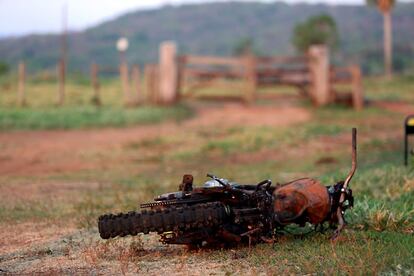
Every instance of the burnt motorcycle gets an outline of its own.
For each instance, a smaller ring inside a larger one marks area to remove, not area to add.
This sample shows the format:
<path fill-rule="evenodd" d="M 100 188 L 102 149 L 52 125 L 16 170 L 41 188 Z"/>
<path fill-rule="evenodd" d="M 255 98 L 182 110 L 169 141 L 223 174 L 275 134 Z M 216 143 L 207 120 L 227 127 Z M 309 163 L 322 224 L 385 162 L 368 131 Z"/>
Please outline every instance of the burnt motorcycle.
<path fill-rule="evenodd" d="M 240 184 L 209 174 L 210 179 L 200 187 L 193 186 L 193 175 L 184 175 L 179 191 L 160 195 L 153 202 L 141 204 L 141 212 L 133 211 L 128 213 L 108 214 L 98 217 L 98 227 L 101 238 L 106 239 L 142 233 L 157 232 L 160 236 L 160 241 L 167 244 L 182 244 L 192 246 L 198 246 L 209 244 L 233 245 L 244 242 L 248 243 L 271 242 L 275 236 L 288 225 L 295 224 L 302 226 L 309 223 L 321 229 L 326 222 L 335 230 L 331 238 L 336 239 L 346 224 L 344 217 L 345 211 L 353 205 L 353 196 L 349 184 L 356 170 L 357 165 L 356 146 L 356 128 L 352 132 L 352 167 L 346 179 L 330 186 L 323 186 L 319 181 L 309 178 L 302 178 L 282 185 L 278 184 L 273 186 L 271 180 L 265 180 L 253 185 Z"/>

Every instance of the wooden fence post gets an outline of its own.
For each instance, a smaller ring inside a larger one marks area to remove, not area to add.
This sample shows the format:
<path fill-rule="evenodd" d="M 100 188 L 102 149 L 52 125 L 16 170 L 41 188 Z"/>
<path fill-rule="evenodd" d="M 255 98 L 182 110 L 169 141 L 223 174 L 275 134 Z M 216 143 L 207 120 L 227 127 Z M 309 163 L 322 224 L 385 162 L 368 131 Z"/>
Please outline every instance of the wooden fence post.
<path fill-rule="evenodd" d="M 244 57 L 243 56 L 244 61 L 244 65 L 245 79 L 246 82 L 245 87 L 245 94 L 244 99 L 247 104 L 248 104 L 252 103 L 255 99 L 257 87 L 257 81 L 256 64 L 256 60 L 254 56 L 252 55 L 248 55 Z"/>
<path fill-rule="evenodd" d="M 150 64 L 146 64 L 144 67 L 144 76 L 145 92 L 145 96 L 147 102 L 152 103 L 152 93 L 150 84 L 151 72 L 151 66 Z"/>
<path fill-rule="evenodd" d="M 134 65 L 132 69 L 131 76 L 132 81 L 133 91 L 135 91 L 135 100 L 136 104 L 138 104 L 142 102 L 141 80 L 141 77 L 140 70 L 138 65 Z"/>
<path fill-rule="evenodd" d="M 122 90 L 123 90 L 124 102 L 125 105 L 129 105 L 131 102 L 130 90 L 129 83 L 129 70 L 128 65 L 126 62 L 122 62 L 120 65 L 120 75 Z"/>
<path fill-rule="evenodd" d="M 177 99 L 177 79 L 178 75 L 177 73 L 176 46 L 175 42 L 168 41 L 161 43 L 159 51 L 160 51 L 159 66 L 159 94 L 161 103 L 165 104 L 169 104 L 174 103 Z"/>
<path fill-rule="evenodd" d="M 65 78 L 66 73 L 65 62 L 64 60 L 60 60 L 57 66 L 58 83 L 58 87 L 57 104 L 58 105 L 60 106 L 64 104 L 65 98 Z"/>
<path fill-rule="evenodd" d="M 159 73 L 158 66 L 154 64 L 149 64 L 145 66 L 145 77 L 146 93 L 148 100 L 151 104 L 158 104 L 159 102 L 159 76 L 158 78 Z"/>
<path fill-rule="evenodd" d="M 330 78 L 329 51 L 327 47 L 323 45 L 315 45 L 310 47 L 309 52 L 309 67 L 311 75 L 311 87 L 310 92 L 314 104 L 318 106 L 322 106 L 330 103 L 331 99 L 330 82 Z"/>
<path fill-rule="evenodd" d="M 93 90 L 93 92 L 92 103 L 98 106 L 101 105 L 100 94 L 99 72 L 99 66 L 95 63 L 94 62 L 91 66 L 91 82 Z"/>
<path fill-rule="evenodd" d="M 181 99 L 183 90 L 183 86 L 185 82 L 185 72 L 186 60 L 185 56 L 177 56 L 177 81 L 176 85 L 177 101 L 178 101 Z"/>
<path fill-rule="evenodd" d="M 18 66 L 18 104 L 19 106 L 23 106 L 26 105 L 25 89 L 26 73 L 26 66 L 24 62 L 20 62 Z"/>
<path fill-rule="evenodd" d="M 363 108 L 364 102 L 362 88 L 362 76 L 361 71 L 359 66 L 353 65 L 355 66 L 351 66 L 349 70 L 350 70 L 352 79 L 352 98 L 353 106 L 356 110 L 360 110 Z"/>

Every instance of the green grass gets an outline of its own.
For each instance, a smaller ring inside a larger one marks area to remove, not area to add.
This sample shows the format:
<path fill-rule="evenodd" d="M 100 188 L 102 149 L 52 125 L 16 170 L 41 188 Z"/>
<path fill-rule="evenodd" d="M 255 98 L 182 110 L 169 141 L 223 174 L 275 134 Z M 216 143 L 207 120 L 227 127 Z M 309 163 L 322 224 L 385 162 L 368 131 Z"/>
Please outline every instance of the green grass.
<path fill-rule="evenodd" d="M 392 80 L 388 80 L 384 79 L 371 77 L 372 78 L 367 78 L 364 82 L 365 93 L 370 99 L 377 100 L 400 101 L 414 101 L 414 96 L 412 92 L 414 91 L 414 75 L 406 75 L 404 76 L 395 76 Z"/>
<path fill-rule="evenodd" d="M 124 107 L 121 87 L 119 82 L 114 79 L 102 80 L 101 95 L 101 106 L 93 105 L 93 94 L 88 82 L 72 78 L 67 81 L 65 101 L 63 106 L 56 106 L 57 86 L 54 80 L 44 80 L 37 77 L 26 84 L 26 106 L 18 107 L 16 94 L 17 88 L 14 81 L 7 84 L 0 82 L 0 130 L 50 129 L 65 129 L 107 127 L 122 127 L 140 124 L 150 124 L 168 120 L 181 120 L 192 116 L 192 110 L 183 104 L 171 107 L 158 107 L 145 105 L 139 106 Z"/>
<path fill-rule="evenodd" d="M 55 219 L 59 220 L 63 217 L 67 217 L 72 215 L 71 208 L 67 205 L 62 204 L 57 202 L 47 201 L 49 202 L 35 201 L 30 202 L 17 202 L 12 206 L 8 205 L 0 204 L 0 220 L 4 222 L 21 222 L 33 220 L 44 220 Z"/>
<path fill-rule="evenodd" d="M 14 76 L 8 79 L 3 78 L 0 82 L 0 130 L 21 129 L 66 129 L 109 126 L 118 127 L 140 124 L 156 123 L 170 118 L 178 120 L 191 116 L 191 111 L 183 105 L 169 108 L 146 107 L 124 108 L 120 82 L 114 79 L 102 79 L 101 100 L 102 104 L 99 108 L 93 105 L 93 94 L 88 82 L 78 78 L 69 78 L 66 90 L 66 99 L 63 107 L 57 107 L 55 103 L 57 91 L 55 80 L 44 79 L 36 77 L 28 81 L 26 86 L 27 102 L 26 107 L 18 107 L 16 94 L 17 88 Z M 398 76 L 389 81 L 376 78 L 367 78 L 364 83 L 365 94 L 369 99 L 378 100 L 414 100 L 413 92 L 414 86 L 413 76 Z M 374 109 L 365 110 L 357 115 L 346 108 L 335 106 L 330 106 L 316 111 L 316 115 L 320 121 L 330 122 L 333 111 L 337 119 L 350 121 L 359 116 L 364 116 L 365 118 L 378 116 L 382 111 Z M 245 145 L 244 141 L 238 141 L 229 137 L 230 140 L 213 141 L 211 145 L 206 145 L 206 149 L 217 149 L 226 153 L 235 149 L 241 143 Z M 320 125 L 314 125 L 315 131 L 308 125 L 305 129 L 310 135 L 314 132 L 329 134 L 334 134 L 342 131 L 341 126 L 328 124 Z M 266 89 L 258 92 L 262 94 L 297 94 L 297 92 L 288 87 L 280 87 L 276 90 Z M 249 146 L 245 146 L 246 150 L 254 150 L 261 147 L 260 144 L 267 143 L 269 139 L 260 137 L 255 141 L 248 141 Z M 225 93 L 217 88 L 214 93 L 209 90 L 200 94 Z M 302 137 L 308 135 L 300 128 Z M 234 93 L 240 93 L 240 89 L 235 89 Z"/>
<path fill-rule="evenodd" d="M 183 105 L 171 107 L 138 107 L 134 108 L 100 107 L 87 106 L 71 107 L 61 107 L 63 108 L 54 107 L 38 109 L 32 108 L 0 108 L 0 130 L 14 130 L 37 129 L 68 129 L 83 128 L 106 127 L 122 127 L 140 124 L 148 124 L 157 123 L 167 120 L 181 120 L 191 116 L 192 112 L 189 108 Z"/>
<path fill-rule="evenodd" d="M 397 265 L 408 270 L 413 268 L 411 261 L 414 251 L 412 246 L 414 243 L 414 237 L 393 233 L 384 233 L 379 235 L 374 232 L 353 232 L 345 235 L 345 241 L 333 244 L 326 240 L 325 235 L 316 235 L 296 238 L 294 237 L 289 237 L 272 246 L 260 245 L 247 260 L 251 265 L 258 268 L 263 267 L 269 269 L 271 274 L 306 274 L 317 273 L 333 275 L 347 274 L 354 275 L 366 275 L 395 270 Z M 389 254 L 393 247 L 398 247 L 399 251 L 394 254 Z"/>

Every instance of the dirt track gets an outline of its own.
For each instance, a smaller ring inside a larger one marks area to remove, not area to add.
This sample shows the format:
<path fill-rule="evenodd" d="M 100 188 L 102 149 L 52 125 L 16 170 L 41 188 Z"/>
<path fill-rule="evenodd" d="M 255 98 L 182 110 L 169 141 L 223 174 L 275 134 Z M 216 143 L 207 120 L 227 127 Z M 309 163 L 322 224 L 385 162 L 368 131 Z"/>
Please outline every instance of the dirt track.
<path fill-rule="evenodd" d="M 414 114 L 414 107 L 413 105 L 402 102 L 377 102 L 375 105 L 380 108 L 382 108 L 392 112 L 394 112 L 406 115 Z"/>
<path fill-rule="evenodd" d="M 221 108 L 202 108 L 197 111 L 197 116 L 180 124 L 169 122 L 152 126 L 141 126 L 122 129 L 106 129 L 59 131 L 31 131 L 0 133 L 0 175 L 37 175 L 53 173 L 68 172 L 97 168 L 105 168 L 105 163 L 88 163 L 82 156 L 89 154 L 97 154 L 102 150 L 115 150 L 125 143 L 167 135 L 172 135 L 176 132 L 190 132 L 195 128 L 219 128 L 240 125 L 284 126 L 295 123 L 304 122 L 310 118 L 310 114 L 307 110 L 296 107 L 247 107 L 236 104 L 227 104 Z"/>

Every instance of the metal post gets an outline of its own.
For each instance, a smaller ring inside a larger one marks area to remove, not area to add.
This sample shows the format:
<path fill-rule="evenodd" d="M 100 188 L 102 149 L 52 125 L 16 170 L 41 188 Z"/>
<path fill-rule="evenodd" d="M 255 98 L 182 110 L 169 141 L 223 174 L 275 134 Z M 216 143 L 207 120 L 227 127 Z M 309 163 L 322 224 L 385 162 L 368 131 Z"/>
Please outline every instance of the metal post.
<path fill-rule="evenodd" d="M 407 167 L 408 163 L 408 157 L 410 152 L 409 147 L 409 140 L 408 136 L 410 135 L 414 135 L 414 115 L 411 115 L 407 116 L 404 122 L 404 163 Z"/>
<path fill-rule="evenodd" d="M 404 130 L 404 163 L 406 167 L 408 164 L 408 141 L 407 126 L 406 128 L 407 124 L 406 125 L 407 121 L 407 120 L 405 121 Z"/>

